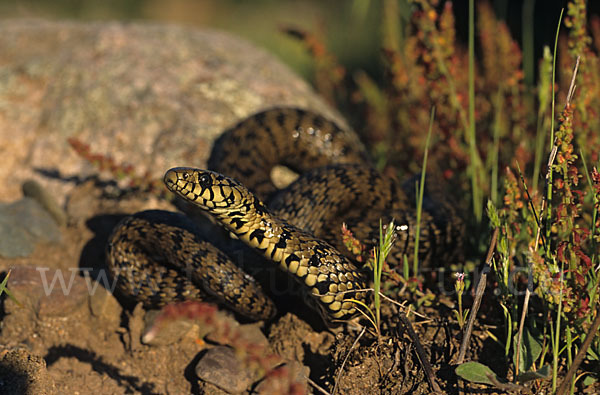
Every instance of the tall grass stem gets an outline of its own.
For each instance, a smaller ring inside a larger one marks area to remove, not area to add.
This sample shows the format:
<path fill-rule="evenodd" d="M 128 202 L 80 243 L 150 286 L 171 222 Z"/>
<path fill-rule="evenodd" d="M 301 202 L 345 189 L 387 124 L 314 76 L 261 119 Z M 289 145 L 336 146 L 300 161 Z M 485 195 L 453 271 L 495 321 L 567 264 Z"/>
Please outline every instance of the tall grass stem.
<path fill-rule="evenodd" d="M 534 47 L 534 25 L 532 22 L 534 19 L 535 0 L 524 0 L 522 10 L 522 44 L 524 80 L 525 84 L 529 87 L 534 86 L 534 65 L 535 63 L 534 58 L 535 54 Z"/>
<path fill-rule="evenodd" d="M 550 140 L 550 150 L 553 150 L 554 142 L 555 103 L 556 97 L 555 93 L 556 77 L 556 63 L 558 40 L 564 9 L 564 7 L 561 11 L 556 32 L 553 55 L 552 78 L 552 94 Z M 547 189 L 546 228 L 546 240 L 550 240 L 551 232 L 551 225 L 550 227 L 552 212 L 552 190 L 553 182 L 552 165 L 550 165 L 547 170 Z M 546 248 L 546 257 L 550 255 L 550 243 L 547 243 Z"/>
<path fill-rule="evenodd" d="M 413 274 L 416 279 L 419 267 L 419 245 L 423 199 L 426 176 L 427 161 L 431 134 L 435 117 L 435 106 L 431 109 L 429 125 L 425 148 L 420 180 L 419 184 L 417 186 L 417 203 L 415 238 L 415 243 L 413 261 Z"/>
<path fill-rule="evenodd" d="M 474 59 L 475 45 L 474 39 L 475 33 L 475 9 L 474 0 L 469 0 L 469 22 L 468 45 L 468 69 L 469 111 L 468 142 L 469 148 L 471 171 L 471 179 L 473 206 L 475 216 L 478 222 L 482 220 L 483 204 L 482 193 L 479 182 L 480 162 L 477 153 L 476 147 L 475 124 L 475 63 Z"/>
<path fill-rule="evenodd" d="M 552 378 L 552 391 L 555 393 L 556 389 L 558 370 L 558 359 L 560 351 L 559 350 L 561 320 L 562 310 L 563 285 L 564 281 L 564 268 L 561 264 L 560 279 L 560 289 L 559 294 L 558 309 L 556 319 L 556 327 L 553 334 L 554 335 L 553 342 L 553 355 Z"/>

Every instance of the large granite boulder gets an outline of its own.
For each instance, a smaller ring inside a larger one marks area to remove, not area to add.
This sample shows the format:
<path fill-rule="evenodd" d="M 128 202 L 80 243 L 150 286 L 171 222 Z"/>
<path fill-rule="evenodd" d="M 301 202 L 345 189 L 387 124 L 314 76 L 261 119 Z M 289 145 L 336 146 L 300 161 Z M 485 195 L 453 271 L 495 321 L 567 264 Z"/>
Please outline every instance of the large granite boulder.
<path fill-rule="evenodd" d="M 262 109 L 279 105 L 291 105 L 315 109 L 331 117 L 337 117 L 311 90 L 309 86 L 273 56 L 241 39 L 222 32 L 165 25 L 130 23 L 83 23 L 34 20 L 5 20 L 0 23 L 0 157 L 0 202 L 19 198 L 22 179 L 35 178 L 62 203 L 76 180 L 96 170 L 70 148 L 66 140 L 71 136 L 89 144 L 94 152 L 109 154 L 119 163 L 132 163 L 140 175 L 147 171 L 154 177 L 160 177 L 167 168 L 178 165 L 203 166 L 211 147 L 213 138 L 239 120 Z"/>

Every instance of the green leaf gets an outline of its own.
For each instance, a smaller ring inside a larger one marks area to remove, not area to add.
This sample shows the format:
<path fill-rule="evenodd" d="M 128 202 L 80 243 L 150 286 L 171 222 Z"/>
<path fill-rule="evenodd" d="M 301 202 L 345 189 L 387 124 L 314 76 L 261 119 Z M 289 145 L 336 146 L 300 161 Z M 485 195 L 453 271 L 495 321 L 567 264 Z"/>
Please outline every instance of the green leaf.
<path fill-rule="evenodd" d="M 522 383 L 535 380 L 542 379 L 546 379 L 550 378 L 550 365 L 545 365 L 537 371 L 529 371 L 521 374 L 517 376 L 517 382 Z"/>
<path fill-rule="evenodd" d="M 597 380 L 594 376 L 588 375 L 583 379 L 582 385 L 585 387 L 592 385 L 597 382 Z"/>
<path fill-rule="evenodd" d="M 539 335 L 535 330 L 531 331 L 526 325 L 523 329 L 523 333 L 520 354 L 519 372 L 525 372 L 530 368 L 540 355 L 542 351 L 542 344 L 535 335 Z M 517 343 L 517 336 L 513 340 L 513 363 L 516 367 Z"/>
<path fill-rule="evenodd" d="M 504 381 L 499 378 L 489 367 L 478 362 L 471 361 L 473 362 L 467 362 L 460 365 L 455 369 L 455 373 L 462 378 L 470 382 L 494 385 L 488 376 L 492 376 L 499 382 Z"/>
<path fill-rule="evenodd" d="M 409 272 L 409 268 L 408 257 L 405 253 L 403 256 L 403 275 L 404 279 L 408 279 L 410 274 Z"/>
<path fill-rule="evenodd" d="M 10 269 L 7 274 L 3 280 L 0 284 L 0 295 L 2 295 L 2 293 L 6 293 L 8 297 L 20 307 L 22 308 L 23 306 L 12 294 L 7 288 L 6 285 L 8 281 L 9 277 L 11 273 Z"/>
<path fill-rule="evenodd" d="M 6 285 L 9 278 L 11 272 L 9 271 L 3 280 L 0 284 L 0 295 L 2 295 L 2 293 L 7 291 Z"/>
<path fill-rule="evenodd" d="M 454 314 L 457 321 L 460 322 L 461 320 L 461 318 L 459 312 L 456 310 L 452 310 Z"/>
<path fill-rule="evenodd" d="M 600 360 L 599 351 L 600 353 L 600 345 L 598 345 L 598 349 L 594 350 L 594 345 L 593 345 L 589 348 L 588 349 L 587 354 L 587 358 L 591 360 Z"/>

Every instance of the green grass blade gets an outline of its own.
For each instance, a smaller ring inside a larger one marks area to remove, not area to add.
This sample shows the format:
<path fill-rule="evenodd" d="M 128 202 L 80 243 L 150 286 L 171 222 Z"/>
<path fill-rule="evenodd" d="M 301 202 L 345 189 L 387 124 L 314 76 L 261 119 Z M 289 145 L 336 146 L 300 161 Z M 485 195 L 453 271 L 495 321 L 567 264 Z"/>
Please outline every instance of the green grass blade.
<path fill-rule="evenodd" d="M 533 185 L 532 189 L 537 192 L 542 162 L 543 149 L 547 135 L 548 122 L 548 118 L 546 114 L 548 107 L 551 103 L 550 96 L 547 89 L 551 83 L 553 67 L 552 63 L 553 59 L 550 50 L 548 46 L 544 46 L 542 60 L 539 67 L 538 98 L 538 108 L 536 128 L 535 148 L 534 159 L 534 166 L 532 180 Z"/>
<path fill-rule="evenodd" d="M 413 262 L 413 274 L 415 278 L 417 277 L 419 265 L 419 258 L 418 254 L 419 248 L 420 230 L 421 224 L 422 206 L 426 174 L 428 153 L 432 129 L 435 116 L 435 106 L 433 106 L 431 110 L 428 132 L 427 136 L 420 181 L 417 187 L 417 214 L 415 236 L 415 242 Z"/>
<path fill-rule="evenodd" d="M 380 311 L 381 313 L 381 301 L 380 297 L 381 283 L 381 279 L 384 265 L 393 245 L 394 239 L 394 233 L 395 225 L 393 219 L 388 225 L 385 234 L 383 232 L 383 225 L 380 218 L 379 231 L 379 248 L 376 248 L 374 252 L 374 266 L 373 270 L 374 274 L 374 292 L 375 314 L 375 321 L 377 325 L 377 330 L 379 334 L 381 318 Z"/>
<path fill-rule="evenodd" d="M 354 299 L 347 299 L 347 300 L 356 304 L 364 308 L 368 313 L 368 314 L 363 311 L 364 310 L 358 309 L 370 322 L 378 333 L 379 328 L 377 326 L 375 320 L 375 316 L 372 310 L 364 302 Z"/>
<path fill-rule="evenodd" d="M 560 14 L 555 39 L 553 56 L 552 77 L 552 92 L 551 117 L 550 140 L 550 150 L 551 152 L 554 144 L 554 133 L 555 111 L 555 101 L 556 67 L 556 63 L 558 40 L 564 9 L 563 7 Z M 546 221 L 546 239 L 550 241 L 551 233 L 551 225 L 550 227 L 552 212 L 552 186 L 553 184 L 552 167 L 546 170 L 548 171 L 547 180 L 548 178 L 547 187 L 547 198 Z M 550 254 L 550 243 L 547 242 L 546 253 L 547 258 Z"/>
<path fill-rule="evenodd" d="M 6 293 L 7 296 L 15 303 L 20 307 L 24 307 L 12 294 L 8 289 L 7 286 L 6 286 L 11 273 L 10 269 L 7 274 L 3 280 L 0 284 L 0 295 L 2 295 L 2 293 Z"/>
<path fill-rule="evenodd" d="M 475 48 L 474 40 L 475 32 L 475 11 L 474 0 L 469 0 L 469 22 L 468 45 L 468 70 L 469 112 L 468 141 L 471 171 L 471 179 L 473 206 L 475 216 L 478 222 L 482 220 L 483 205 L 482 195 L 479 182 L 480 163 L 476 149 L 475 122 L 475 84 L 474 80 L 475 68 L 474 56 Z"/>
<path fill-rule="evenodd" d="M 529 87 L 533 87 L 535 78 L 534 74 L 535 62 L 534 58 L 535 54 L 534 47 L 534 23 L 532 23 L 534 16 L 535 0 L 525 0 L 523 4 L 522 13 L 522 45 L 524 80 L 525 84 Z"/>

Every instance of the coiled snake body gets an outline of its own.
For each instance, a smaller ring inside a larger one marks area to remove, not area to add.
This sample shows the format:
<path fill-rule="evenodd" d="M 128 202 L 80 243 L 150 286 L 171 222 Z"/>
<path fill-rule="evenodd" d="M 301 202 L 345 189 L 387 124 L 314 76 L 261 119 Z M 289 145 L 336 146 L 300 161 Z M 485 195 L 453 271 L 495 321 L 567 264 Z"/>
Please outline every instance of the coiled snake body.
<path fill-rule="evenodd" d="M 338 236 L 341 222 L 345 221 L 359 239 L 371 244 L 378 233 L 379 219 L 395 219 L 397 238 L 395 256 L 411 255 L 414 251 L 414 216 L 409 197 L 395 181 L 382 176 L 368 164 L 366 152 L 356 135 L 317 115 L 303 110 L 279 108 L 265 111 L 248 118 L 224 133 L 215 144 L 209 163 L 213 171 L 190 168 L 173 168 L 163 178 L 168 189 L 207 212 L 232 234 L 276 264 L 304 286 L 308 302 L 319 311 L 326 322 L 351 318 L 357 312 L 355 300 L 365 301 L 369 275 L 341 252 L 345 250 Z M 244 273 L 221 252 L 200 238 L 194 224 L 183 215 L 159 211 L 146 211 L 126 218 L 114 230 L 107 247 L 107 263 L 120 291 L 153 307 L 176 300 L 211 297 L 250 318 L 259 319 L 271 318 L 275 311 L 273 304 L 253 278 Z M 462 223 L 450 205 L 426 199 L 422 221 L 420 259 L 426 263 L 456 259 L 461 249 Z M 271 169 L 278 164 L 284 164 L 302 175 L 283 191 L 277 191 L 270 178 Z M 269 200 L 268 209 L 261 199 Z"/>

